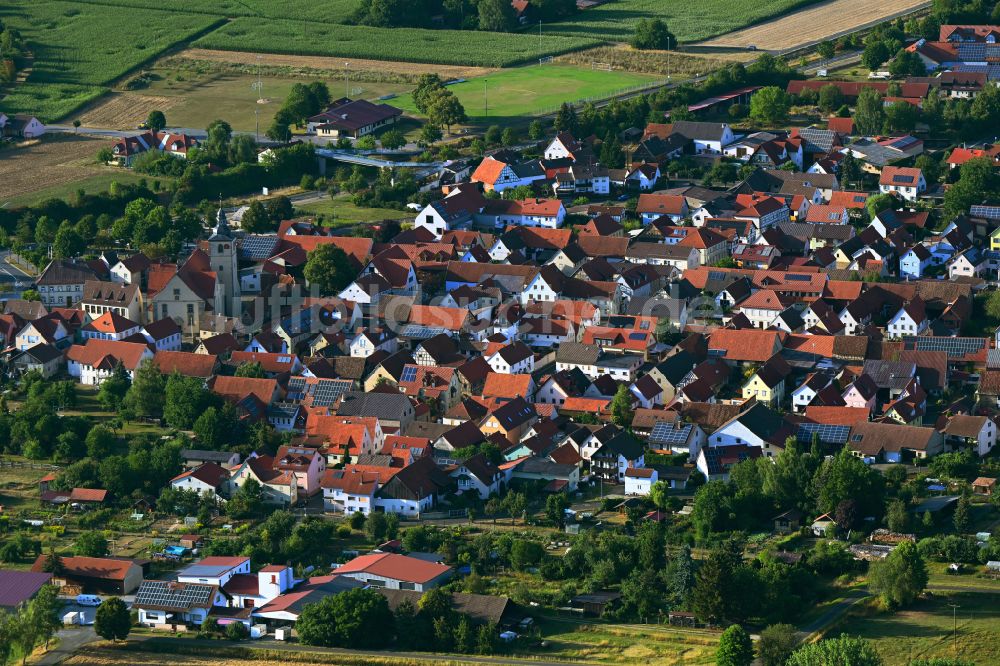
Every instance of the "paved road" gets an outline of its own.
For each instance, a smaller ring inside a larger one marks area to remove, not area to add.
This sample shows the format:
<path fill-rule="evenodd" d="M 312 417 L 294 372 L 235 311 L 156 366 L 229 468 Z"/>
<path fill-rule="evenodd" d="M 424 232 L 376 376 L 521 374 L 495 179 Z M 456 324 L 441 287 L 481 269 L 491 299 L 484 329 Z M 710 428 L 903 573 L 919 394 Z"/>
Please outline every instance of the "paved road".
<path fill-rule="evenodd" d="M 0 252 L 0 298 L 18 298 L 23 291 L 28 288 L 28 285 L 33 283 L 34 277 L 20 269 L 15 265 L 7 261 L 10 254 L 10 250 L 4 250 Z"/>
<path fill-rule="evenodd" d="M 54 649 L 44 654 L 35 664 L 45 666 L 58 664 L 72 656 L 77 651 L 84 646 L 99 639 L 91 626 L 84 627 L 73 627 L 60 630 L 56 635 L 59 639 L 59 645 Z"/>

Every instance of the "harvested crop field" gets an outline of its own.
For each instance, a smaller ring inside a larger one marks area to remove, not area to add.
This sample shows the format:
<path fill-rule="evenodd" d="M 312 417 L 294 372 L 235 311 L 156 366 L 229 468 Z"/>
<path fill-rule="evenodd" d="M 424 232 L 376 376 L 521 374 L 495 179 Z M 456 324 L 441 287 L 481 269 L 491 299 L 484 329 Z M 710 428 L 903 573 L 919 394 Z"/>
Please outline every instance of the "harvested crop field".
<path fill-rule="evenodd" d="M 112 182 L 126 183 L 138 181 L 140 176 L 129 171 L 97 164 L 95 159 L 98 150 L 110 143 L 108 139 L 69 135 L 48 135 L 41 141 L 31 141 L 14 148 L 7 149 L 0 153 L 0 205 L 7 204 L 14 206 L 31 204 L 49 197 L 70 197 L 78 188 L 90 193 L 105 191 Z"/>
<path fill-rule="evenodd" d="M 700 43 L 699 46 L 723 47 L 742 47 L 755 46 L 762 49 L 784 51 L 885 20 L 890 17 L 931 5 L 927 0 L 884 0 L 880 2 L 869 0 L 831 0 L 820 4 L 812 5 L 767 22 L 725 34 Z"/>
<path fill-rule="evenodd" d="M 444 79 L 473 77 L 496 71 L 492 68 L 465 66 L 437 65 L 418 63 L 350 58 L 264 53 L 260 61 L 263 66 L 289 67 L 343 72 L 345 62 L 349 63 L 348 68 L 353 71 L 379 71 L 418 76 L 425 73 L 437 73 Z M 178 53 L 175 57 L 206 61 L 252 65 L 256 65 L 258 54 L 245 52 L 195 48 L 191 48 Z"/>
<path fill-rule="evenodd" d="M 157 110 L 167 112 L 179 99 L 162 96 L 146 95 L 135 93 L 116 93 L 106 97 L 82 113 L 79 118 L 84 126 L 104 128 L 134 129 L 140 123 L 146 120 L 150 111 Z"/>

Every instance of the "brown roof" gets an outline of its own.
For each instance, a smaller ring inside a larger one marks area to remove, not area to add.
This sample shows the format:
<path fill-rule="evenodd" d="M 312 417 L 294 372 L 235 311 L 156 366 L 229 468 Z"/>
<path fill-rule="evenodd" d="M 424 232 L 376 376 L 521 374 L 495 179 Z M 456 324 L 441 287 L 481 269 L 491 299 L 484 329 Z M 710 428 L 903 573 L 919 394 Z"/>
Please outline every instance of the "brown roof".
<path fill-rule="evenodd" d="M 168 375 L 176 372 L 182 375 L 190 377 L 209 378 L 214 374 L 218 361 L 218 356 L 211 354 L 196 354 L 191 352 L 175 351 L 158 351 L 154 356 L 153 361 L 164 375 Z"/>
<path fill-rule="evenodd" d="M 66 574 L 71 577 L 91 578 L 121 581 L 125 579 L 130 569 L 135 565 L 134 561 L 103 558 L 73 556 L 60 558 Z M 37 572 L 42 571 L 48 555 L 42 553 L 36 559 L 32 566 L 31 570 Z"/>

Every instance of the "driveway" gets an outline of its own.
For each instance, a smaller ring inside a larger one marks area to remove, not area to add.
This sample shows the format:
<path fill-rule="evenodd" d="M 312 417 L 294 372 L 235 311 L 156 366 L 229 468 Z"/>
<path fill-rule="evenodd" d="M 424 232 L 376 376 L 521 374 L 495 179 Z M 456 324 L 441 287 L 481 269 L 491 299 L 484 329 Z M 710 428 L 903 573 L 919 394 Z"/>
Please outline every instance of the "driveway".
<path fill-rule="evenodd" d="M 92 626 L 81 627 L 77 626 L 59 630 L 56 635 L 59 639 L 59 645 L 45 654 L 35 663 L 41 665 L 51 665 L 58 664 L 72 656 L 75 652 L 87 644 L 99 640 Z"/>

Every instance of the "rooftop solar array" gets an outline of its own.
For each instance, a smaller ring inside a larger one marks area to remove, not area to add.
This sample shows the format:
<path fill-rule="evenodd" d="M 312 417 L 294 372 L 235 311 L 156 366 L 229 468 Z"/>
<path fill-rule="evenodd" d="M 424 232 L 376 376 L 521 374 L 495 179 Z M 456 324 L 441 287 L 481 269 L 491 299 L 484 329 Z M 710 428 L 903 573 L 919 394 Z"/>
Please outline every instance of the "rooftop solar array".
<path fill-rule="evenodd" d="M 970 209 L 970 214 L 974 217 L 996 220 L 1000 220 L 1000 206 L 974 205 Z"/>
<path fill-rule="evenodd" d="M 791 273 L 787 273 L 784 277 L 785 277 L 786 281 L 803 281 L 808 282 L 812 280 L 812 276 L 808 275 Z"/>
<path fill-rule="evenodd" d="M 401 378 L 401 382 L 411 382 L 415 381 L 417 372 L 417 367 L 404 367 Z"/>
<path fill-rule="evenodd" d="M 138 608 L 152 608 L 187 609 L 212 605 L 212 596 L 215 588 L 211 585 L 189 583 L 179 584 L 167 581 L 154 581 L 148 580 L 143 582 L 138 591 L 133 605 Z"/>
<path fill-rule="evenodd" d="M 447 329 L 439 327 L 429 327 L 416 324 L 408 324 L 403 330 L 399 337 L 414 339 L 428 339 L 442 333 L 448 333 Z"/>
<path fill-rule="evenodd" d="M 986 347 L 987 338 L 961 337 L 913 336 L 905 336 L 903 340 L 905 349 L 920 351 L 945 351 L 950 358 L 962 358 L 968 355 L 976 354 Z"/>
<path fill-rule="evenodd" d="M 312 392 L 312 406 L 317 407 L 325 407 L 332 406 L 339 396 L 350 389 L 352 383 L 350 380 L 336 379 L 321 379 L 315 385 Z"/>
<path fill-rule="evenodd" d="M 650 437 L 650 442 L 659 445 L 667 445 L 667 446 L 683 444 L 687 443 L 693 425 L 688 424 L 678 428 L 672 422 L 658 421 L 653 428 Z"/>
<path fill-rule="evenodd" d="M 264 260 L 274 255 L 278 244 L 278 240 L 277 236 L 248 235 L 243 240 L 240 246 L 240 254 L 241 258 L 249 260 Z"/>
<path fill-rule="evenodd" d="M 893 176 L 893 183 L 912 183 L 914 179 L 911 175 L 898 174 Z"/>
<path fill-rule="evenodd" d="M 850 426 L 840 425 L 809 423 L 803 423 L 799 425 L 796 437 L 800 444 L 810 444 L 813 440 L 814 435 L 818 435 L 819 441 L 825 444 L 843 444 L 847 442 L 850 431 Z"/>

